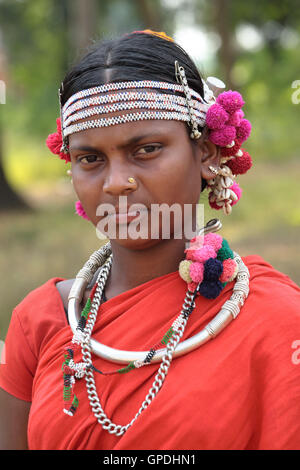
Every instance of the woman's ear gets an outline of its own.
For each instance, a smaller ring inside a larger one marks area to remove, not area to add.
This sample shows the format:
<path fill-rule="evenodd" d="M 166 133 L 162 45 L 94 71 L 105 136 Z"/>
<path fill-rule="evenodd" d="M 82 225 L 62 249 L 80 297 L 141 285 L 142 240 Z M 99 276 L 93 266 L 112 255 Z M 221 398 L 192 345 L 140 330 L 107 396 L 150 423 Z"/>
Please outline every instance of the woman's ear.
<path fill-rule="evenodd" d="M 220 147 L 217 146 L 208 139 L 208 133 L 205 127 L 201 137 L 198 142 L 199 148 L 199 157 L 201 161 L 201 177 L 206 180 L 213 179 L 215 175 L 209 168 L 209 166 L 214 166 L 212 167 L 218 168 L 220 165 L 221 154 Z"/>

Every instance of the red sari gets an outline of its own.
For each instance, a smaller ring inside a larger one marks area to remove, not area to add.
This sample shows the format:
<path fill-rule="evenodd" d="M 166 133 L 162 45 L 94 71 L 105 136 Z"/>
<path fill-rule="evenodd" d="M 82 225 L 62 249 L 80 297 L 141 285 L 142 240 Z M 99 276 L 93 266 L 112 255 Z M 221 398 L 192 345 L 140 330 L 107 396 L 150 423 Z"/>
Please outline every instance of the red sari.
<path fill-rule="evenodd" d="M 91 411 L 87 396 L 85 379 L 76 381 L 75 392 L 79 400 L 78 410 L 72 418 L 63 412 L 63 381 L 62 368 L 64 348 L 73 336 L 67 322 L 61 297 L 54 285 L 63 278 L 53 278 L 28 294 L 14 310 L 6 340 L 6 364 L 1 366 L 0 386 L 9 393 L 20 399 L 32 402 L 28 427 L 29 449 L 103 449 L 108 450 L 135 449 L 300 449 L 300 366 L 295 341 L 300 340 L 300 288 L 287 276 L 277 271 L 259 256 L 251 255 L 242 258 L 250 272 L 250 293 L 239 315 L 219 336 L 193 351 L 172 361 L 166 380 L 155 398 L 123 436 L 117 437 L 103 430 Z M 101 305 L 93 334 L 94 338 L 112 347 L 131 350 L 147 350 L 161 339 L 179 313 L 185 296 L 186 285 L 176 271 L 149 281 L 111 299 Z M 125 374 L 105 376 L 95 373 L 96 385 L 101 404 L 106 414 L 114 423 L 125 425 L 135 416 L 153 383 L 159 364 L 152 364 Z M 216 300 L 197 297 L 196 307 L 189 319 L 183 339 L 199 332 L 216 314 L 231 295 L 234 282 L 229 282 Z M 93 363 L 99 369 L 105 371 L 121 367 L 94 356 Z"/>

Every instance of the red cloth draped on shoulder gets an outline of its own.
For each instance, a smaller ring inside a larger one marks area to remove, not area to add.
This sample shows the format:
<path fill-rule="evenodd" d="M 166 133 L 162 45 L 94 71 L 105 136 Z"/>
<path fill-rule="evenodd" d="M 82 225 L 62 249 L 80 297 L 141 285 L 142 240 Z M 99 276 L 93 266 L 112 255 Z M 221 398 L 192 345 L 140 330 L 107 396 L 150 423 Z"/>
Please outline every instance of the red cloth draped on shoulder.
<path fill-rule="evenodd" d="M 300 351 L 300 288 L 287 276 L 277 271 L 259 256 L 251 255 L 242 258 L 250 270 L 250 293 L 238 317 L 217 337 L 194 351 L 173 360 L 162 388 L 149 406 L 123 436 L 117 437 L 104 431 L 92 413 L 87 396 L 85 379 L 76 381 L 75 392 L 79 400 L 78 410 L 72 418 L 63 412 L 63 392 L 62 367 L 64 348 L 73 336 L 67 323 L 61 298 L 54 284 L 63 278 L 53 278 L 27 295 L 14 310 L 6 341 L 6 364 L 1 366 L 0 386 L 11 394 L 23 400 L 32 401 L 28 430 L 29 449 L 36 449 L 224 449 L 300 449 L 300 368 L 297 347 Z M 161 339 L 179 313 L 185 296 L 186 285 L 176 272 L 146 282 L 101 304 L 93 337 L 107 345 L 121 349 L 147 350 Z M 124 425 L 130 422 L 140 407 L 152 384 L 159 364 L 152 364 L 125 374 L 103 376 L 95 373 L 97 389 L 101 404 L 108 417 L 115 423 Z M 196 306 L 189 320 L 183 339 L 200 331 L 216 314 L 231 295 L 234 282 L 230 282 L 216 300 L 197 297 Z M 94 366 L 105 371 L 120 367 L 94 356 Z"/>

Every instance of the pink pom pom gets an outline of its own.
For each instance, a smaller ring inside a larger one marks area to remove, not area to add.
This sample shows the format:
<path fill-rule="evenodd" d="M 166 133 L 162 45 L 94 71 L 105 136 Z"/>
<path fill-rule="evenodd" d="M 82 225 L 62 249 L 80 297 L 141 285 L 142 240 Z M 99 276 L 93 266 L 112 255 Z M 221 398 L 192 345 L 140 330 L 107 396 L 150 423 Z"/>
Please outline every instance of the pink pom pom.
<path fill-rule="evenodd" d="M 57 132 L 49 135 L 46 140 L 46 144 L 51 152 L 56 155 L 57 155 L 67 163 L 71 161 L 69 153 L 67 153 L 61 152 L 61 148 L 63 144 L 62 138 L 61 127 L 61 122 L 60 117 L 56 119 L 57 128 Z"/>
<path fill-rule="evenodd" d="M 252 166 L 253 163 L 250 154 L 244 150 L 243 151 L 243 155 L 240 157 L 236 157 L 228 161 L 226 164 L 231 170 L 234 175 L 243 174 L 247 172 Z"/>
<path fill-rule="evenodd" d="M 194 237 L 190 240 L 190 244 L 188 249 L 185 250 L 186 253 L 189 250 L 194 250 L 202 248 L 204 244 L 204 237 L 203 235 L 199 235 L 195 237 Z"/>
<path fill-rule="evenodd" d="M 230 147 L 231 148 L 226 147 L 222 147 L 221 150 L 221 156 L 225 157 L 229 156 L 233 156 L 237 153 L 241 146 L 241 143 L 236 139 L 235 138 L 235 142 L 234 146 Z"/>
<path fill-rule="evenodd" d="M 221 283 L 227 282 L 231 279 L 235 272 L 237 267 L 237 264 L 235 260 L 230 258 L 223 260 L 223 271 L 219 279 Z"/>
<path fill-rule="evenodd" d="M 78 215 L 86 219 L 86 220 L 90 220 L 85 211 L 80 201 L 77 201 L 75 204 L 76 211 Z"/>
<path fill-rule="evenodd" d="M 193 253 L 187 253 L 192 257 L 190 258 L 187 257 L 187 259 L 192 259 L 193 261 L 197 261 L 201 263 L 204 263 L 207 259 L 212 258 L 216 258 L 217 255 L 213 247 L 209 246 L 210 245 L 205 245 L 204 247 L 199 250 L 193 250 Z"/>
<path fill-rule="evenodd" d="M 251 123 L 246 119 L 242 119 L 240 124 L 238 128 L 237 126 L 236 132 L 236 136 L 237 138 L 241 143 L 248 139 L 249 135 L 250 137 L 251 129 Z"/>
<path fill-rule="evenodd" d="M 223 107 L 216 103 L 215 102 L 208 110 L 206 116 L 206 125 L 211 129 L 220 129 L 224 128 L 225 124 L 229 117 L 228 113 L 223 109 Z"/>
<path fill-rule="evenodd" d="M 233 114 L 229 116 L 229 118 L 227 122 L 227 125 L 232 125 L 230 126 L 238 127 L 239 126 L 242 119 L 244 115 L 244 113 L 242 110 L 238 110 L 233 113 Z"/>
<path fill-rule="evenodd" d="M 233 113 L 241 108 L 245 103 L 240 93 L 236 91 L 229 90 L 222 93 L 217 97 L 217 103 L 221 105 L 229 114 L 233 114 Z"/>
<path fill-rule="evenodd" d="M 226 125 L 222 130 L 214 130 L 210 132 L 209 136 L 209 140 L 215 144 L 216 145 L 223 147 L 230 144 L 235 138 L 236 136 L 236 131 L 235 127 Z"/>
<path fill-rule="evenodd" d="M 202 282 L 204 273 L 204 267 L 203 263 L 195 262 L 191 264 L 189 269 L 190 275 L 193 281 L 194 282 L 198 283 Z"/>
<path fill-rule="evenodd" d="M 235 205 L 239 200 L 241 198 L 242 190 L 238 183 L 234 182 L 232 186 L 230 188 L 238 197 L 239 198 L 235 201 L 233 201 L 232 200 L 231 205 Z"/>
<path fill-rule="evenodd" d="M 214 233 L 209 233 L 204 236 L 204 241 L 205 245 L 208 245 L 212 247 L 217 252 L 222 246 L 223 237 L 218 234 Z"/>

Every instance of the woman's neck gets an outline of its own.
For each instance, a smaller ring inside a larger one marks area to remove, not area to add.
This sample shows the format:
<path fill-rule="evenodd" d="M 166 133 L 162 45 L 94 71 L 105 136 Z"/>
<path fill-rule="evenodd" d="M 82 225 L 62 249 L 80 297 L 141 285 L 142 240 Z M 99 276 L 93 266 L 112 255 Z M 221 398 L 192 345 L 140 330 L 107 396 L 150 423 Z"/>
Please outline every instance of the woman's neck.
<path fill-rule="evenodd" d="M 185 245 L 186 241 L 181 239 L 172 239 L 168 240 L 163 240 L 156 244 L 148 248 L 139 250 L 132 250 L 112 242 L 113 261 L 109 277 L 106 283 L 105 292 L 107 299 L 114 297 L 119 294 L 133 288 L 150 280 L 178 270 L 179 263 L 184 257 Z"/>

